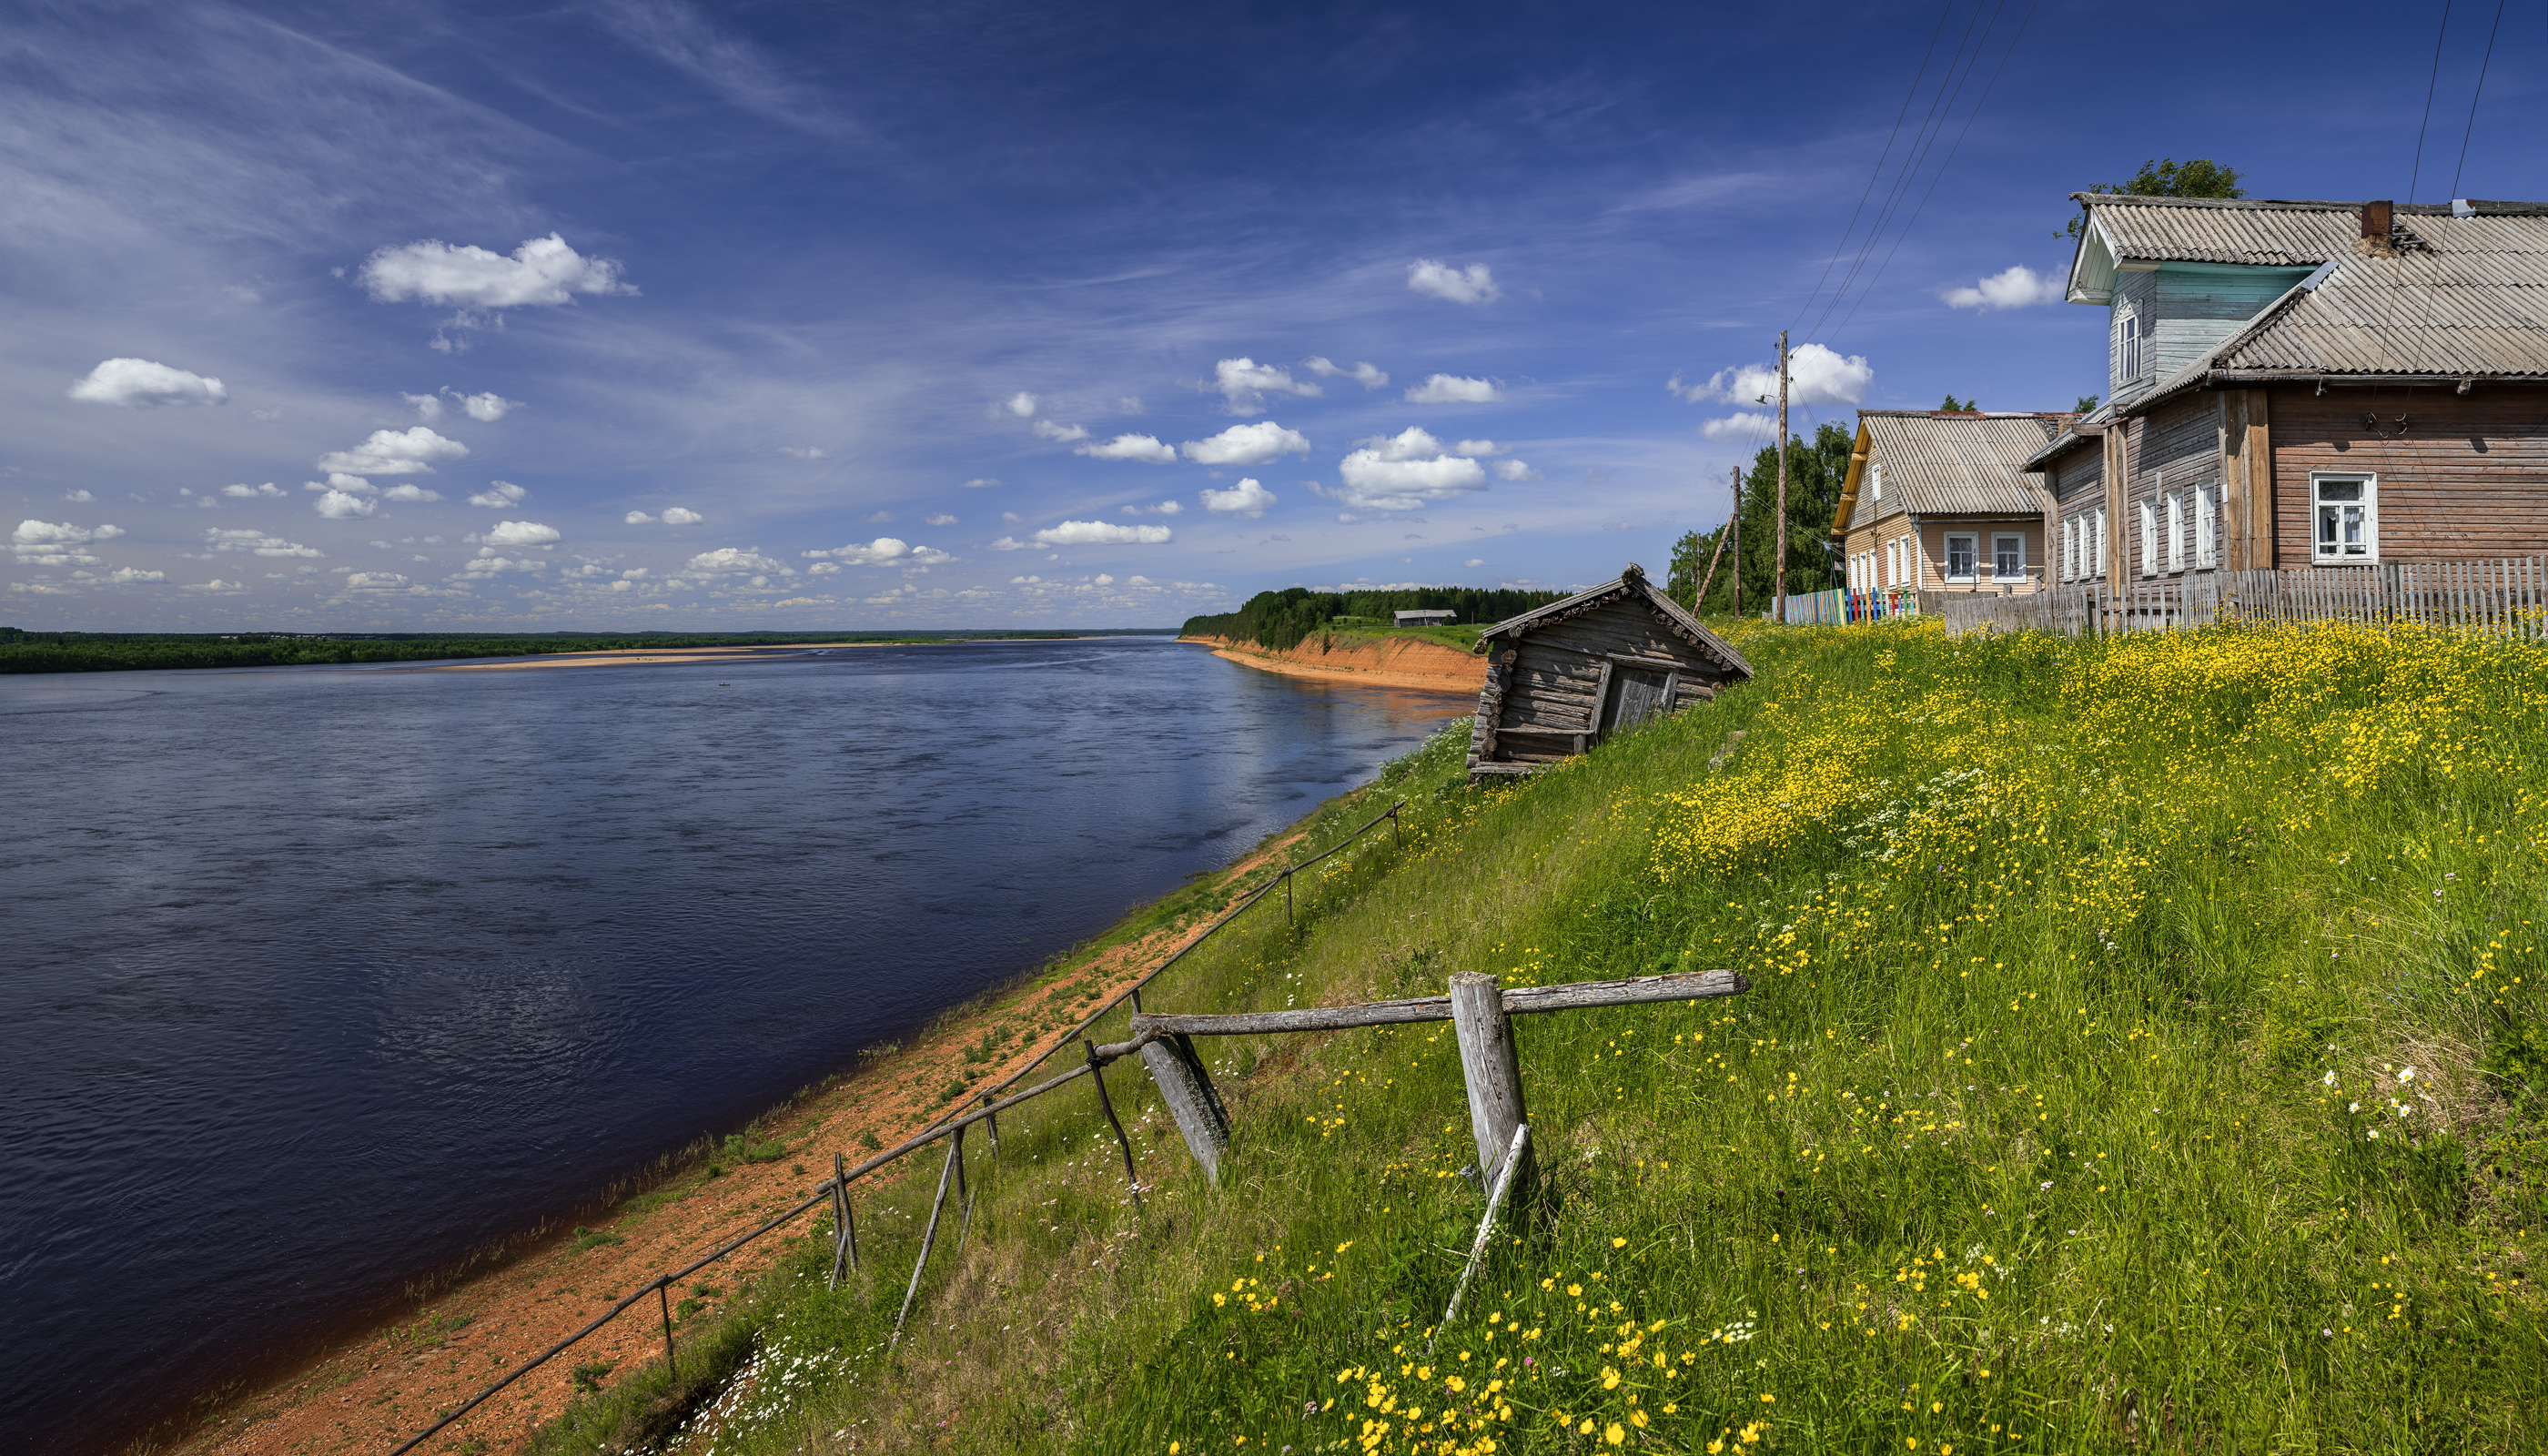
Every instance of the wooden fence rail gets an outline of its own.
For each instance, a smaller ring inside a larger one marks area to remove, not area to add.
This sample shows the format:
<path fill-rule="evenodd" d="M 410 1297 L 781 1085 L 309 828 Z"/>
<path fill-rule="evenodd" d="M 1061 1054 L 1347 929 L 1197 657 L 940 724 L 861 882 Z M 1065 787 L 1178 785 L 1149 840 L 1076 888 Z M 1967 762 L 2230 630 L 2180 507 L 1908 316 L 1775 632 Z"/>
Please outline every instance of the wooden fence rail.
<path fill-rule="evenodd" d="M 1950 636 L 2029 630 L 2071 635 L 2182 630 L 2219 625 L 2278 625 L 2343 621 L 2470 632 L 2535 642 L 2548 635 L 2548 556 L 2489 560 L 2321 567 L 2293 570 L 2212 571 L 2132 582 L 2113 594 L 2103 583 L 2056 586 L 2022 596 L 1960 596 L 1938 593 L 1923 609 L 1942 618 Z"/>

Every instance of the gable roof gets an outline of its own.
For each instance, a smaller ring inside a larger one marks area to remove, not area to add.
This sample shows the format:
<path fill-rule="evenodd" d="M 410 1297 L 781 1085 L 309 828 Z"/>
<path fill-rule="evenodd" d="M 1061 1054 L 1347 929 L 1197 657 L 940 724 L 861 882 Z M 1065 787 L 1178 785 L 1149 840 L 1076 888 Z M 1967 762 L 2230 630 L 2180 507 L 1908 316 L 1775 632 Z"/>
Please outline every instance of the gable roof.
<path fill-rule="evenodd" d="M 1899 509 L 1923 515 L 1991 514 L 2014 515 L 2041 514 L 2048 504 L 2041 486 L 2027 477 L 2025 463 L 2077 416 L 2062 412 L 1978 412 L 1861 410 L 1859 444 L 1846 477 L 1833 528 L 1834 537 Z M 1870 462 L 1880 467 L 1885 496 L 1880 501 L 1860 487 Z"/>
<path fill-rule="evenodd" d="M 2073 301 L 2096 301 L 2100 268 L 2110 291 L 2114 265 L 2177 261 L 2318 268 L 2208 353 L 2127 407 L 2133 413 L 2192 387 L 2350 377 L 2360 381 L 2500 379 L 2548 383 L 2548 204 L 2494 202 L 2395 206 L 2387 246 L 2362 240 L 2359 203 L 2132 198 L 2076 194 L 2091 221 L 2072 271 Z"/>
<path fill-rule="evenodd" d="M 1735 674 L 1749 679 L 1754 669 L 1739 652 L 1667 595 L 1653 588 L 1640 566 L 1630 563 L 1619 578 L 1491 626 L 1480 633 L 1478 650 L 1483 652 L 1494 638 L 1506 635 L 1516 641 L 1532 629 L 1575 617 L 1617 601 L 1638 600 L 1654 612 L 1679 637 Z"/>

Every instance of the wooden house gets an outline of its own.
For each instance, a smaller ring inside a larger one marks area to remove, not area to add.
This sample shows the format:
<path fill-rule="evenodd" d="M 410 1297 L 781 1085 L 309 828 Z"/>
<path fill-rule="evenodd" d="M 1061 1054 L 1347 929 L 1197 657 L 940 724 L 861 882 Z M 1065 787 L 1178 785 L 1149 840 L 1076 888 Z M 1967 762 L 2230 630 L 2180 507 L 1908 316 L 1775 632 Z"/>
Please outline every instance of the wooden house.
<path fill-rule="evenodd" d="M 2096 586 L 2111 599 L 2138 586 L 2225 570 L 2335 568 L 2510 557 L 2548 552 L 2548 204 L 2460 201 L 2446 205 L 2184 199 L 2076 193 L 2086 216 L 2066 298 L 2108 313 L 2109 401 L 2032 454 L 2025 465 L 2046 483 L 2055 581 Z"/>
<path fill-rule="evenodd" d="M 2026 470 L 2026 462 L 2076 417 L 2066 413 L 1861 410 L 1856 442 L 1831 534 L 1845 552 L 1847 589 L 1855 595 L 1884 600 L 1922 592 L 2000 594 L 2029 593 L 2046 582 L 2046 525 L 2049 500 L 2043 486 Z"/>
<path fill-rule="evenodd" d="M 1471 776 L 1531 773 L 1587 749 L 1606 735 L 1713 696 L 1729 683 L 1752 676 L 1746 658 L 1648 582 L 1641 567 L 1630 563 L 1620 578 L 1483 630 L 1478 650 L 1490 658 L 1469 755 Z"/>

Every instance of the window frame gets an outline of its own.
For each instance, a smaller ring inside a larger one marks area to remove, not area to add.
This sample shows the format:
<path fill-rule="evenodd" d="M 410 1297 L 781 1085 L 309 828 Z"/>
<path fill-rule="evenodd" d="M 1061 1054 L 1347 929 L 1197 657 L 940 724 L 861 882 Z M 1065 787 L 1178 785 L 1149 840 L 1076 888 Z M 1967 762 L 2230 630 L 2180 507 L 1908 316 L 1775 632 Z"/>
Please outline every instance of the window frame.
<path fill-rule="evenodd" d="M 2144 334 L 2138 313 L 2128 309 L 2122 315 L 2119 324 L 2118 383 L 2124 385 L 2138 383 L 2142 376 L 2144 361 Z"/>
<path fill-rule="evenodd" d="M 2165 545 L 2165 572 L 2170 575 L 2181 575 L 2187 568 L 2186 532 L 2187 516 L 2186 493 L 2179 490 L 2163 493 L 2161 500 Z"/>
<path fill-rule="evenodd" d="M 2093 526 L 2093 570 L 2088 574 L 2092 577 L 2103 577 L 2107 572 L 2107 531 L 2106 508 L 2101 504 L 2095 508 L 2092 514 Z"/>
<path fill-rule="evenodd" d="M 2152 578 L 2158 574 L 2157 534 L 2158 524 L 2157 513 L 2152 500 L 2144 500 L 2138 502 L 2139 528 L 2139 575 Z"/>
<path fill-rule="evenodd" d="M 2008 532 L 1995 531 L 1991 533 L 1993 570 L 1990 581 L 1995 585 L 2023 584 L 2028 580 L 2026 541 L 2024 531 Z M 2009 542 L 2015 542 L 2014 556 L 2015 564 L 2013 572 L 2003 571 L 2001 546 Z"/>
<path fill-rule="evenodd" d="M 1981 535 L 1975 531 L 1951 531 L 1943 535 L 1942 582 L 1946 585 L 1979 585 L 1978 568 L 1979 564 L 1978 543 Z M 1959 541 L 1963 543 L 1966 554 L 1966 568 L 1960 575 L 1956 571 L 1956 545 Z"/>
<path fill-rule="evenodd" d="M 2310 502 L 2309 513 L 2312 542 L 2311 562 L 2315 566 L 2377 565 L 2380 561 L 2378 496 L 2378 476 L 2376 472 L 2313 471 L 2310 475 Z M 2320 530 L 2320 513 L 2327 503 L 2320 499 L 2321 488 L 2329 484 L 2359 484 L 2362 489 L 2362 500 L 2364 553 L 2351 556 L 2321 554 Z"/>
<path fill-rule="evenodd" d="M 2193 511 L 2194 563 L 2198 570 L 2212 570 L 2218 568 L 2220 552 L 2220 523 L 2217 517 L 2220 493 L 2219 482 L 2199 484 L 2192 491 Z"/>

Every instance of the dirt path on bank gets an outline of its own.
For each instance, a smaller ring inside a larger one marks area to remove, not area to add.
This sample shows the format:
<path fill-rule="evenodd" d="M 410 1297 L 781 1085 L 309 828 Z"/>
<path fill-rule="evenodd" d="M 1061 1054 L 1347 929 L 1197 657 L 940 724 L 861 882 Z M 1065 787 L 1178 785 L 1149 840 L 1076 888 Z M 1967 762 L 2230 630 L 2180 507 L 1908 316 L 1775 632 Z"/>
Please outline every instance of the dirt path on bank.
<path fill-rule="evenodd" d="M 1195 636 L 1178 639 L 1212 646 L 1215 655 L 1262 671 L 1301 678 L 1474 694 L 1484 687 L 1486 661 L 1440 643 L 1415 638 L 1336 640 L 1319 635 L 1281 652 L 1219 638 Z"/>
<path fill-rule="evenodd" d="M 984 1089 L 1059 1046 L 1062 1032 L 1200 933 L 1234 900 L 1249 874 L 1298 841 L 1290 834 L 1222 872 L 1219 907 L 1186 925 L 1114 947 L 1054 977 L 991 995 L 975 1010 L 942 1022 L 760 1124 L 763 1136 L 799 1150 L 771 1163 L 730 1165 L 713 1178 L 694 1167 L 661 1185 L 642 1212 L 604 1214 L 591 1228 L 613 1241 L 578 1240 L 573 1230 L 552 1230 L 413 1308 L 404 1322 L 377 1330 L 225 1405 L 182 1434 L 136 1448 L 213 1456 L 262 1456 L 266 1453 L 385 1453 L 495 1379 L 564 1338 L 663 1272 L 687 1264 L 808 1195 L 825 1175 L 834 1149 L 856 1162 L 866 1155 L 862 1133 L 886 1147 L 926 1127 L 950 1105 L 936 1096 L 955 1075 L 984 1071 Z M 574 1367 L 597 1361 L 635 1370 L 662 1354 L 661 1317 L 653 1302 L 640 1302 L 582 1343 L 508 1388 L 421 1448 L 435 1453 L 473 1441 L 488 1454 L 516 1450 L 571 1400 Z M 762 1273 L 784 1249 L 782 1231 L 768 1235 L 691 1278 L 673 1297 L 701 1299 L 700 1320 L 723 1308 L 743 1281 Z M 1034 1033 L 984 1061 L 967 1060 L 971 1047 L 1023 1020 L 1037 1023 Z M 916 1165 L 910 1158 L 870 1176 L 874 1187 Z"/>

